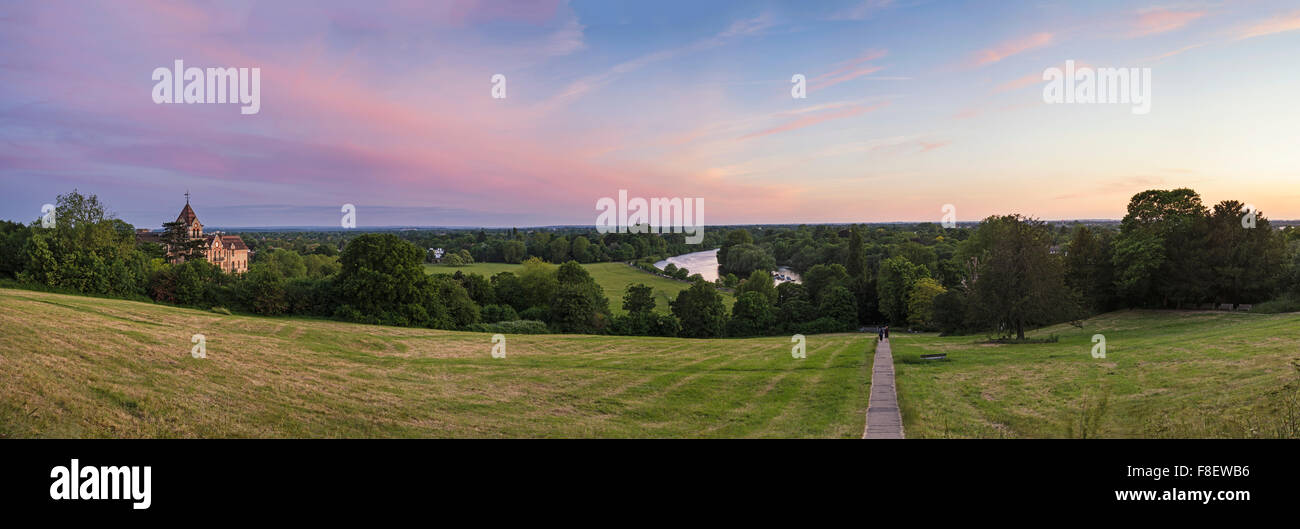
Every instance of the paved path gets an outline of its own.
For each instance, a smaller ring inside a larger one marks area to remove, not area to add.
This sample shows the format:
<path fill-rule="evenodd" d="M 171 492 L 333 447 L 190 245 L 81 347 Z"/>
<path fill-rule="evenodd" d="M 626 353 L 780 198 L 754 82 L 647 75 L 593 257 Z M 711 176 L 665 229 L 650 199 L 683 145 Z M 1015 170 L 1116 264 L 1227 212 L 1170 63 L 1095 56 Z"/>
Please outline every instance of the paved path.
<path fill-rule="evenodd" d="M 902 422 L 897 400 L 892 353 L 889 341 L 885 339 L 877 345 L 874 357 L 866 424 L 863 439 L 904 439 Z"/>

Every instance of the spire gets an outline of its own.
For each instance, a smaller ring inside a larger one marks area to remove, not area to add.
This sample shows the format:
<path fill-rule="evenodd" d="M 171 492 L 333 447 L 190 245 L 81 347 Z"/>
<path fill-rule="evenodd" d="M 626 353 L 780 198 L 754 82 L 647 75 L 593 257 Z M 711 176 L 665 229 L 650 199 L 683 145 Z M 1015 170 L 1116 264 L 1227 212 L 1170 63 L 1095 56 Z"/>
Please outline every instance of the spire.
<path fill-rule="evenodd" d="M 186 204 L 189 205 L 190 193 L 187 188 L 186 194 L 185 192 L 184 196 L 186 197 Z"/>

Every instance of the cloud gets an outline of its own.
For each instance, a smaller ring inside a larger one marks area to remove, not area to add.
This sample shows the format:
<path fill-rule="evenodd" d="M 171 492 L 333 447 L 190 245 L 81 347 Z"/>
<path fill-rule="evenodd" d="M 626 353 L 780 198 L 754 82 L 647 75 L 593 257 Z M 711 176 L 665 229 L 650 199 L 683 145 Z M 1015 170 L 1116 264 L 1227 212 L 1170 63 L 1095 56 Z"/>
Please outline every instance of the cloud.
<path fill-rule="evenodd" d="M 1300 11 L 1296 11 L 1288 14 L 1278 15 L 1244 28 L 1237 33 L 1236 40 L 1240 40 L 1250 38 L 1268 35 L 1300 29 Z"/>
<path fill-rule="evenodd" d="M 1194 11 L 1174 10 L 1163 8 L 1153 8 L 1144 10 L 1138 11 L 1130 37 L 1137 37 L 1167 32 L 1182 28 L 1193 21 L 1206 15 L 1206 10 Z"/>
<path fill-rule="evenodd" d="M 877 110 L 884 107 L 888 103 L 881 103 L 869 106 L 860 104 L 849 105 L 833 111 L 825 112 L 815 115 L 802 117 L 777 126 L 740 137 L 739 140 L 745 140 L 800 129 L 828 121 L 856 116 Z"/>
<path fill-rule="evenodd" d="M 1183 53 L 1192 49 L 1198 48 L 1206 45 L 1206 43 L 1199 43 L 1190 45 L 1146 59 L 1142 62 L 1156 62 Z"/>
<path fill-rule="evenodd" d="M 882 70 L 882 66 L 869 65 L 865 63 L 882 58 L 887 55 L 887 50 L 873 49 L 855 58 L 837 64 L 835 69 L 817 76 L 809 81 L 809 89 L 824 89 L 834 85 Z"/>
<path fill-rule="evenodd" d="M 1043 72 L 1035 72 L 1016 79 L 999 84 L 992 92 L 999 93 L 1017 90 L 1039 83 L 1043 82 Z M 1075 69 L 1091 68 L 1095 69 L 1094 65 L 1081 61 L 1075 61 Z M 1064 62 L 1059 67 L 1064 68 Z"/>
<path fill-rule="evenodd" d="M 739 20 L 730 25 L 727 29 L 712 37 L 696 41 L 685 46 L 652 52 L 618 64 L 602 72 L 582 77 L 572 82 L 542 106 L 545 108 L 553 109 L 606 85 L 623 75 L 633 72 L 652 64 L 668 60 L 681 55 L 718 46 L 736 38 L 760 33 L 773 25 L 770 15 L 762 14 L 752 18 Z"/>
<path fill-rule="evenodd" d="M 585 26 L 581 25 L 576 16 L 570 18 L 558 29 L 549 35 L 543 47 L 544 53 L 551 56 L 563 56 L 581 50 L 585 48 L 584 35 Z"/>
<path fill-rule="evenodd" d="M 721 38 L 729 38 L 739 36 L 745 36 L 758 34 L 775 25 L 771 15 L 767 13 L 764 13 L 751 18 L 739 20 L 733 23 L 729 28 L 718 35 Z"/>
<path fill-rule="evenodd" d="M 876 13 L 893 6 L 894 0 L 865 0 L 851 7 L 835 12 L 827 18 L 828 20 L 845 21 L 859 21 L 868 19 Z"/>
<path fill-rule="evenodd" d="M 986 66 L 1003 60 L 1011 56 L 1015 55 L 1051 44 L 1054 37 L 1052 33 L 1041 32 L 1014 40 L 1003 42 L 994 47 L 978 51 L 967 61 L 966 66 L 976 68 Z"/>

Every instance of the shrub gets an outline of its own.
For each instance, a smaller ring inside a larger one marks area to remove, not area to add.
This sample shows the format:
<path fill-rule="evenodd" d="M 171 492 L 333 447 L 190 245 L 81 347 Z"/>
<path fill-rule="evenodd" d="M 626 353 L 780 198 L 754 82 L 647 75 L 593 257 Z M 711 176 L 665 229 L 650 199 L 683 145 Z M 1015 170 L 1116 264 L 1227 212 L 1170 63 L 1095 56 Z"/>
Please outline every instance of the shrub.
<path fill-rule="evenodd" d="M 1270 314 L 1292 312 L 1300 312 L 1300 297 L 1285 295 L 1284 296 L 1262 303 L 1255 305 L 1251 310 L 1252 313 Z"/>
<path fill-rule="evenodd" d="M 545 322 L 534 320 L 514 320 L 491 323 L 477 323 L 468 327 L 469 331 L 508 334 L 546 334 L 550 332 Z"/>
<path fill-rule="evenodd" d="M 504 321 L 511 321 L 520 319 L 518 314 L 512 306 L 506 305 L 489 304 L 482 307 L 481 312 L 481 320 L 485 323 L 494 323 Z"/>

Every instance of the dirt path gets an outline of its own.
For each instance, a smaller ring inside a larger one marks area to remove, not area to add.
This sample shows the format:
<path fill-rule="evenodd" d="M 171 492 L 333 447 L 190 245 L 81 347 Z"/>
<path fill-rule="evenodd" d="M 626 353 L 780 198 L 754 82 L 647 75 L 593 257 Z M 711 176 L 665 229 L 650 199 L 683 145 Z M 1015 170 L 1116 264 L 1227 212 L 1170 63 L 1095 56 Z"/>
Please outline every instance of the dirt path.
<path fill-rule="evenodd" d="M 877 344 L 873 361 L 871 385 L 864 439 L 904 439 L 902 422 L 897 400 L 892 353 L 889 341 L 883 340 Z"/>

